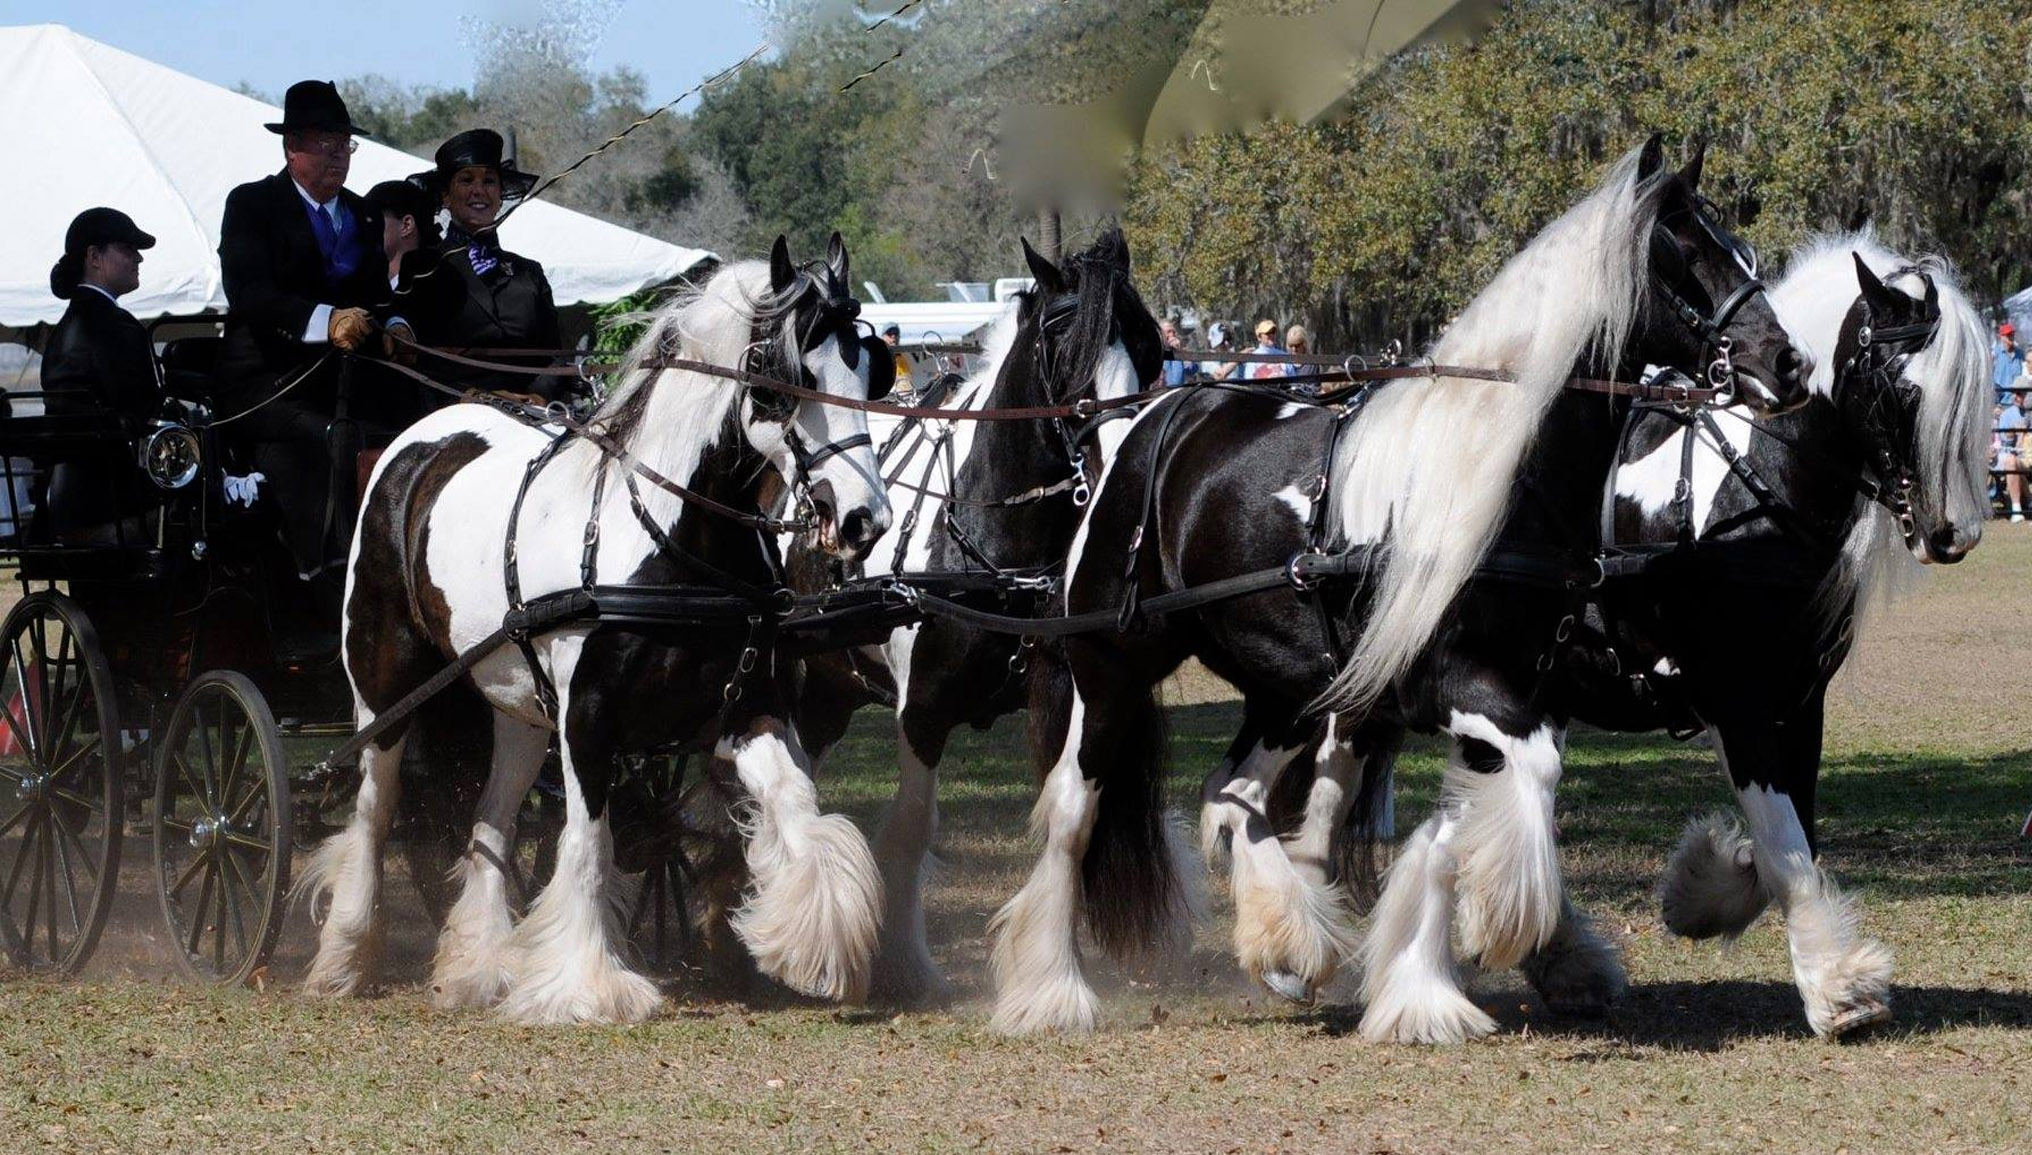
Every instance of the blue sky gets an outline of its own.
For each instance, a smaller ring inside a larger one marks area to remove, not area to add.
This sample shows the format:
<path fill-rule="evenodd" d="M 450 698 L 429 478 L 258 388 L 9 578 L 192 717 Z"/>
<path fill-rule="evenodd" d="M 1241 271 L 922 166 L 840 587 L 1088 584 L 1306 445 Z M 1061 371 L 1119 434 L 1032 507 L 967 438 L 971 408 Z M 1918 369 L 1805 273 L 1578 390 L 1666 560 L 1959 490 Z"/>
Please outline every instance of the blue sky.
<path fill-rule="evenodd" d="M 229 88 L 245 82 L 277 100 L 290 83 L 303 78 L 342 79 L 377 72 L 406 85 L 465 87 L 472 81 L 474 52 L 462 33 L 464 18 L 514 23 L 545 7 L 540 0 L 331 0 L 301 4 L 221 0 L 0 0 L 0 25 L 62 23 L 90 37 Z M 618 0 L 617 8 L 591 59 L 599 73 L 624 64 L 647 76 L 651 101 L 666 100 L 750 52 L 763 38 L 754 10 L 738 0 Z"/>

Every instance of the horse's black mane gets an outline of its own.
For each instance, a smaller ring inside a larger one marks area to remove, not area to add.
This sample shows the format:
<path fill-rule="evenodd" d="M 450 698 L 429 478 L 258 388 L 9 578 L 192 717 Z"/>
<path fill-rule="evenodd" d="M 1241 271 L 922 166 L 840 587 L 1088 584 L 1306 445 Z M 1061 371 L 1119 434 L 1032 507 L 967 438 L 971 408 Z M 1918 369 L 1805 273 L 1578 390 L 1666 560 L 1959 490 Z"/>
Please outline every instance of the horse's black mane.
<path fill-rule="evenodd" d="M 1119 332 L 1125 339 L 1133 332 L 1155 332 L 1156 323 L 1131 282 L 1127 246 L 1119 229 L 1109 229 L 1085 249 L 1067 258 L 1062 267 L 1066 285 L 1065 294 L 1046 296 L 1041 288 L 1029 291 L 1040 309 L 1040 337 L 1049 362 L 1049 380 L 1081 388 L 1092 382 L 1101 359 Z"/>

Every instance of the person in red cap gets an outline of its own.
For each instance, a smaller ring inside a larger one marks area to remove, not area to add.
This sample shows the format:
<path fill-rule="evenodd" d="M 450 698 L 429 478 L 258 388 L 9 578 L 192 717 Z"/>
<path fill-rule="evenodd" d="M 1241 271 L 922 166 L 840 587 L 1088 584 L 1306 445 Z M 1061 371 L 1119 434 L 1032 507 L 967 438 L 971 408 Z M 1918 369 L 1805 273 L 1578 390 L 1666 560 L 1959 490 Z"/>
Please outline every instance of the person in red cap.
<path fill-rule="evenodd" d="M 1998 343 L 1995 349 L 1993 371 L 1993 384 L 1998 392 L 1999 400 L 2008 403 L 2007 391 L 2016 388 L 2024 368 L 2025 356 L 2015 340 L 2015 327 L 2011 322 L 2005 321 L 1997 327 Z"/>

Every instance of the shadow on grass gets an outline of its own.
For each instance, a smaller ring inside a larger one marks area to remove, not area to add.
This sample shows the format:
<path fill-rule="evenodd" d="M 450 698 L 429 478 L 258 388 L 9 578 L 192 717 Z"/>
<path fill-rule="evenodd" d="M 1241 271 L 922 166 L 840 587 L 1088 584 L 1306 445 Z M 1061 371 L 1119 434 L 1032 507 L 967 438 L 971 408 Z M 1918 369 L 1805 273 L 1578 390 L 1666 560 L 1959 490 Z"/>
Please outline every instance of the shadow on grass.
<path fill-rule="evenodd" d="M 1790 983 L 1728 980 L 1635 985 L 1605 1018 L 1555 1017 L 1524 992 L 1476 991 L 1472 997 L 1498 1022 L 1500 1034 L 1530 1033 L 1551 1038 L 1599 1040 L 1606 1049 L 1581 1052 L 1564 1060 L 1581 1062 L 1638 1057 L 1637 1048 L 1711 1053 L 1756 1040 L 1811 1039 L 1797 990 Z M 2032 993 L 1951 988 L 1898 986 L 1893 988 L 1893 1021 L 1841 1040 L 1844 1046 L 1865 1046 L 1971 1028 L 2032 1029 Z M 1259 1023 L 1290 1021 L 1313 1024 L 1327 1036 L 1355 1036 L 1362 1013 L 1360 1005 L 1334 1005 L 1291 1016 L 1267 1015 L 1240 1021 Z"/>

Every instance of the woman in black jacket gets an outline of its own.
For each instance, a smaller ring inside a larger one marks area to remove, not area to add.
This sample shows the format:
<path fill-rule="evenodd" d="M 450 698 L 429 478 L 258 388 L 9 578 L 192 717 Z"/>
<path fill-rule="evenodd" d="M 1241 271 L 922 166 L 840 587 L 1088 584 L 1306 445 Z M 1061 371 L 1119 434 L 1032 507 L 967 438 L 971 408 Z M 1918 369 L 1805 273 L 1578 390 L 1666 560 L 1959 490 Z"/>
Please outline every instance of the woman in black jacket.
<path fill-rule="evenodd" d="M 495 227 L 504 202 L 525 197 L 537 180 L 503 159 L 503 138 L 492 130 L 476 129 L 454 136 L 435 152 L 435 168 L 412 178 L 437 197 L 451 218 L 441 244 L 408 255 L 403 262 L 396 307 L 416 326 L 420 341 L 428 345 L 481 349 L 557 349 L 562 341 L 550 284 L 538 262 L 501 248 Z M 436 379 L 467 388 L 534 394 L 553 400 L 561 394 L 563 379 L 502 373 L 426 358 L 419 366 Z M 539 366 L 551 363 L 549 357 L 491 357 L 487 359 Z M 448 404 L 451 399 L 438 395 L 435 405 Z"/>
<path fill-rule="evenodd" d="M 157 504 L 157 495 L 136 466 L 131 445 L 163 411 L 163 393 L 157 381 L 152 346 L 144 326 L 117 303 L 119 297 L 138 288 L 142 251 L 155 245 L 155 238 L 139 229 L 125 213 L 99 206 L 80 213 L 67 230 L 64 253 L 51 271 L 51 292 L 71 303 L 52 332 L 44 353 L 41 377 L 48 415 L 112 415 L 118 418 L 125 437 L 91 460 L 70 460 L 53 467 L 47 496 L 55 532 L 65 540 L 122 536 L 117 523 Z"/>

